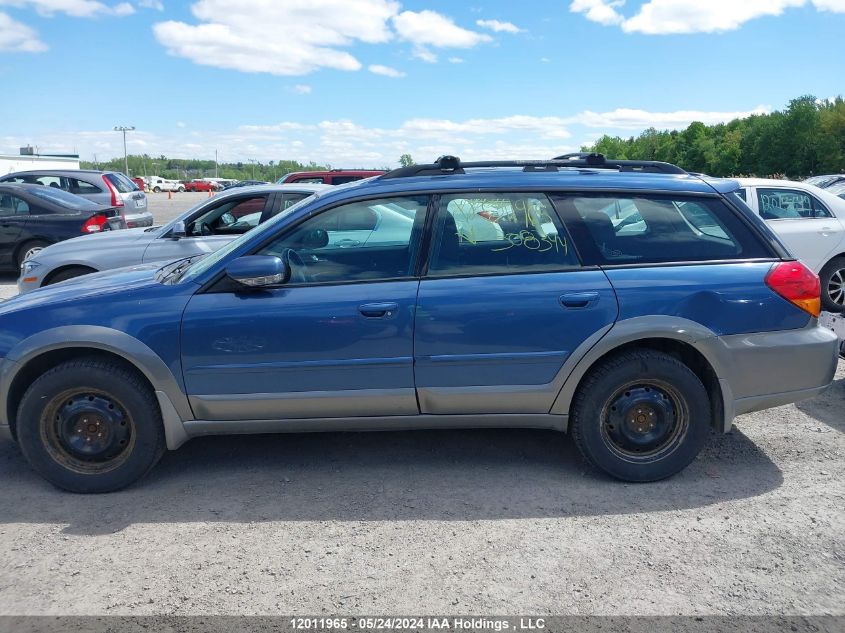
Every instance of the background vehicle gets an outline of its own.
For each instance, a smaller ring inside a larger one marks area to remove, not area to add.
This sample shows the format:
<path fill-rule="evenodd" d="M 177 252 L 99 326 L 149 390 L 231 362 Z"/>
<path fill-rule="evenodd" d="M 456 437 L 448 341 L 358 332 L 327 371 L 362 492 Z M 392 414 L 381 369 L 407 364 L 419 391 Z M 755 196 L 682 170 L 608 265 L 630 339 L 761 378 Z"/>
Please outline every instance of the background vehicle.
<path fill-rule="evenodd" d="M 822 287 L 822 305 L 825 310 L 839 312 L 845 310 L 845 201 L 832 193 L 809 184 L 782 180 L 756 179 L 738 179 L 742 186 L 741 193 L 747 204 L 765 220 L 797 257 L 803 261 L 820 276 Z"/>
<path fill-rule="evenodd" d="M 224 190 L 228 190 L 234 188 L 253 186 L 271 184 L 265 181 L 253 180 L 244 180 L 242 181 L 235 181 L 230 183 L 223 187 Z"/>
<path fill-rule="evenodd" d="M 149 178 L 148 188 L 153 192 L 158 193 L 163 191 L 182 192 L 186 190 L 184 184 L 176 180 L 170 180 L 155 176 Z"/>
<path fill-rule="evenodd" d="M 220 190 L 221 188 L 216 182 L 205 180 L 194 180 L 184 183 L 185 191 L 197 191 L 206 192 L 210 191 L 215 192 Z"/>
<path fill-rule="evenodd" d="M 839 196 L 841 198 L 845 199 L 845 182 L 841 182 L 833 185 L 824 190 L 831 194 Z"/>
<path fill-rule="evenodd" d="M 164 226 L 123 231 L 118 234 L 92 236 L 83 240 L 70 240 L 43 250 L 29 260 L 21 270 L 18 286 L 20 292 L 25 293 L 41 287 L 90 273 L 150 262 L 168 261 L 214 251 L 258 224 L 318 191 L 329 189 L 325 185 L 276 185 L 221 193 L 195 206 Z"/>
<path fill-rule="evenodd" d="M 146 188 L 146 184 L 145 180 L 141 177 L 132 177 L 131 179 L 132 181 L 140 191 L 144 191 Z"/>
<path fill-rule="evenodd" d="M 320 183 L 332 185 L 342 184 L 381 175 L 385 173 L 383 170 L 352 170 L 334 169 L 336 170 L 324 171 L 293 172 L 285 175 L 276 182 L 281 183 Z"/>
<path fill-rule="evenodd" d="M 714 429 L 728 432 L 736 415 L 814 397 L 831 383 L 836 367 L 836 334 L 819 326 L 819 278 L 791 256 L 763 221 L 731 195 L 738 183 L 694 177 L 667 163 L 608 161 L 595 155 L 590 161 L 539 161 L 525 172 L 525 162 L 461 163 L 455 158 L 393 171 L 384 177 L 319 193 L 204 257 L 115 271 L 59 284 L 0 304 L 0 424 L 8 424 L 32 467 L 57 486 L 80 492 L 110 491 L 129 484 L 148 472 L 166 449 L 203 434 L 505 426 L 567 430 L 588 462 L 619 479 L 650 482 L 678 473 L 695 458 Z M 455 214 L 490 206 L 504 231 L 486 240 L 462 235 Z M 644 226 L 637 233 L 617 234 L 610 215 L 591 204 L 596 198 L 635 206 Z M 400 235 L 399 223 L 382 235 L 371 219 L 385 210 L 413 220 Z M 346 246 L 336 237 L 350 231 L 368 232 Z"/>
<path fill-rule="evenodd" d="M 153 222 L 152 214 L 148 211 L 146 194 L 136 184 L 122 173 L 90 170 L 33 170 L 31 171 L 11 173 L 0 178 L 0 182 L 13 182 L 39 184 L 59 189 L 77 195 L 106 206 L 120 209 L 129 228 L 152 226 Z"/>
<path fill-rule="evenodd" d="M 803 181 L 804 183 L 816 186 L 823 189 L 826 189 L 836 184 L 845 183 L 845 174 L 831 174 L 829 175 L 821 175 L 808 178 Z"/>
<path fill-rule="evenodd" d="M 30 184 L 0 183 L 0 267 L 16 269 L 28 258 L 32 257 L 47 246 L 70 238 L 126 227 L 118 208 L 107 207 L 59 189 Z"/>

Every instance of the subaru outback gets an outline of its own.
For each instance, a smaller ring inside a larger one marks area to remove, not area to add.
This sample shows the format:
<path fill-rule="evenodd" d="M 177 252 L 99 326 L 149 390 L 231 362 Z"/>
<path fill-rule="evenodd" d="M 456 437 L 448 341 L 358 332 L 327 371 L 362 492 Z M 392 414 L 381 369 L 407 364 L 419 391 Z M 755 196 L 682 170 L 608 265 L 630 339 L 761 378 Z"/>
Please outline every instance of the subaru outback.
<path fill-rule="evenodd" d="M 599 154 L 557 160 L 462 163 L 453 156 L 317 193 L 212 253 L 161 265 L 144 265 L 76 278 L 0 304 L 0 419 L 34 469 L 55 485 L 79 493 L 121 489 L 146 474 L 165 452 L 194 437 L 213 434 L 487 427 L 522 427 L 569 431 L 586 460 L 616 479 L 651 482 L 680 472 L 698 455 L 712 429 L 728 432 L 736 415 L 810 398 L 828 387 L 836 370 L 837 337 L 819 325 L 819 278 L 792 256 L 768 228 L 735 194 L 737 182 L 697 177 L 666 163 L 607 160 Z"/>

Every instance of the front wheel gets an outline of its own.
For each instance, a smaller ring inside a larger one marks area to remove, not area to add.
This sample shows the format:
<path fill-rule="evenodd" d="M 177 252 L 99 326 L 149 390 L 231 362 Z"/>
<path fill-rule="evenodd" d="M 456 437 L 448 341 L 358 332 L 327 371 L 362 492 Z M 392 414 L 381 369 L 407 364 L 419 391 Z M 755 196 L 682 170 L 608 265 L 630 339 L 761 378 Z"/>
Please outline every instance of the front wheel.
<path fill-rule="evenodd" d="M 17 256 L 17 264 L 19 268 L 24 262 L 37 254 L 46 247 L 50 245 L 48 242 L 41 240 L 35 240 L 26 243 L 19 248 Z"/>
<path fill-rule="evenodd" d="M 605 361 L 590 371 L 579 388 L 573 404 L 571 427 L 573 438 L 581 454 L 593 465 L 618 479 L 634 482 L 656 481 L 673 475 L 684 469 L 699 453 L 708 435 L 710 418 L 710 403 L 707 392 L 700 380 L 685 364 L 670 355 L 650 350 L 639 350 L 620 354 Z"/>
<path fill-rule="evenodd" d="M 164 433 L 159 407 L 154 395 L 139 375 L 118 363 L 93 357 L 62 363 L 41 376 L 27 390 L 18 409 L 17 428 L 19 443 L 24 455 L 35 470 L 57 487 L 80 493 L 110 492 L 125 487 L 142 477 L 157 463 L 165 448 Z"/>
<path fill-rule="evenodd" d="M 153 188 L 153 192 L 158 193 L 159 193 L 163 190 L 158 186 L 156 186 Z"/>
<path fill-rule="evenodd" d="M 822 309 L 831 312 L 845 312 L 845 257 L 836 257 L 826 264 L 820 272 Z"/>

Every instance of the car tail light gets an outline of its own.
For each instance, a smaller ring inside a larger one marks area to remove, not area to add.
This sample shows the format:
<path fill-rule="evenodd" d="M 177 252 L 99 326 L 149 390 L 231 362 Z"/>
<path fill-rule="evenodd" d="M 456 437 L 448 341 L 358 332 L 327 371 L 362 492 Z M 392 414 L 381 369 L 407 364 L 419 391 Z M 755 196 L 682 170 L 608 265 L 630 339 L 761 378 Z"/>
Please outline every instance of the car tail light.
<path fill-rule="evenodd" d="M 821 290 L 819 277 L 799 261 L 788 261 L 773 265 L 766 277 L 765 281 L 769 288 L 788 301 L 815 317 L 819 316 L 821 309 Z"/>
<path fill-rule="evenodd" d="M 101 214 L 95 214 L 88 219 L 82 226 L 82 233 L 86 234 L 100 232 L 107 229 L 108 221 L 108 216 Z"/>
<path fill-rule="evenodd" d="M 124 201 L 120 198 L 119 193 L 116 188 L 106 175 L 102 175 L 103 180 L 111 194 L 111 206 L 115 207 L 119 207 L 124 206 Z"/>

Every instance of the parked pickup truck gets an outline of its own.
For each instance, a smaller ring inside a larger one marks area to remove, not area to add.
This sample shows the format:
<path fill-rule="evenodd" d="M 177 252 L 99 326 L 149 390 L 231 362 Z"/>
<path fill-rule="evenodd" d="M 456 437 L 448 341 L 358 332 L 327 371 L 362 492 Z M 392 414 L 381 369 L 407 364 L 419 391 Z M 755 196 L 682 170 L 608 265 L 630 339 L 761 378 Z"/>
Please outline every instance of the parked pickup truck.
<path fill-rule="evenodd" d="M 170 180 L 159 177 L 150 177 L 148 187 L 150 191 L 158 193 L 164 191 L 178 191 L 183 192 L 187 189 L 184 184 L 175 180 Z"/>
<path fill-rule="evenodd" d="M 210 191 L 215 192 L 221 188 L 216 182 L 203 180 L 194 180 L 184 183 L 184 187 L 186 191 L 206 192 Z"/>

